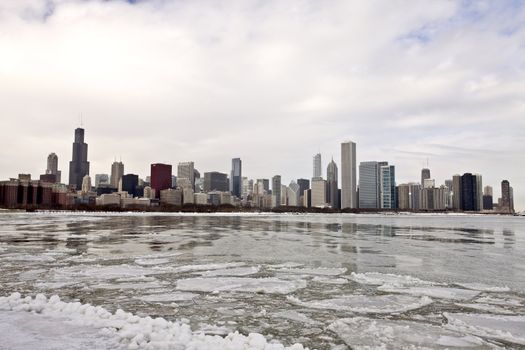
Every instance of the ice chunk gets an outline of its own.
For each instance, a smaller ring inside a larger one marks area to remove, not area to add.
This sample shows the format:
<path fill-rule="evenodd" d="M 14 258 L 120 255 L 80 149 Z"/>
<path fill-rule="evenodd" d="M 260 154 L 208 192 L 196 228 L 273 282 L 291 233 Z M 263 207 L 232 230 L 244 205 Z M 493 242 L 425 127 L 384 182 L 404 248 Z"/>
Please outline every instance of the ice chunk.
<path fill-rule="evenodd" d="M 349 283 L 348 282 L 348 280 L 344 278 L 333 278 L 329 277 L 315 276 L 312 280 L 312 281 L 320 283 L 331 284 L 341 285 Z"/>
<path fill-rule="evenodd" d="M 486 312 L 498 314 L 513 314 L 515 313 L 511 311 L 499 306 L 487 304 L 477 303 L 456 303 L 455 305 L 459 306 L 460 307 L 479 311 L 484 312 Z"/>
<path fill-rule="evenodd" d="M 510 291 L 510 288 L 506 286 L 492 286 L 480 283 L 455 283 L 455 284 L 464 288 L 478 291 L 489 292 L 506 292 Z"/>
<path fill-rule="evenodd" d="M 443 313 L 449 323 L 445 326 L 450 329 L 473 334 L 480 336 L 522 345 L 525 345 L 525 316 L 518 316 L 477 314 L 449 313 Z"/>
<path fill-rule="evenodd" d="M 306 282 L 302 280 L 292 281 L 287 281 L 275 278 L 247 278 L 235 277 L 205 278 L 199 277 L 197 278 L 190 278 L 177 281 L 177 289 L 185 291 L 199 291 L 203 292 L 226 291 L 249 292 L 259 292 L 275 294 L 286 294 L 294 292 L 298 289 L 306 287 Z"/>
<path fill-rule="evenodd" d="M 463 300 L 468 300 L 474 298 L 481 292 L 477 291 L 454 288 L 442 287 L 401 287 L 389 285 L 384 285 L 379 287 L 377 289 L 385 292 L 396 293 L 408 294 L 416 296 L 425 296 L 442 299 Z"/>
<path fill-rule="evenodd" d="M 170 260 L 165 258 L 137 258 L 139 259 L 135 259 L 135 263 L 142 266 L 146 266 L 159 265 L 166 264 L 170 262 Z"/>
<path fill-rule="evenodd" d="M 200 271 L 213 270 L 231 268 L 245 266 L 246 264 L 242 262 L 236 262 L 232 263 L 216 263 L 196 265 L 185 265 L 176 267 L 173 272 L 179 273 L 196 271 Z"/>
<path fill-rule="evenodd" d="M 350 295 L 329 299 L 316 300 L 308 301 L 302 301 L 295 297 L 289 295 L 288 300 L 295 304 L 300 306 L 318 309 L 325 309 L 347 311 L 358 313 L 397 313 L 417 309 L 432 303 L 431 299 L 425 296 L 420 298 L 416 297 L 401 295 L 377 295 L 373 296 L 367 295 Z"/>
<path fill-rule="evenodd" d="M 254 274 L 258 273 L 260 269 L 259 267 L 252 266 L 250 267 L 240 267 L 224 269 L 211 270 L 197 273 L 205 277 L 226 276 L 245 276 Z"/>
<path fill-rule="evenodd" d="M 199 296 L 199 295 L 194 293 L 178 292 L 172 293 L 152 294 L 135 297 L 137 299 L 148 302 L 165 302 L 186 301 L 190 301 Z"/>
<path fill-rule="evenodd" d="M 343 274 L 348 270 L 345 268 L 325 268 L 319 267 L 321 268 L 285 268 L 277 269 L 276 272 L 288 274 L 314 275 L 329 276 L 335 276 Z"/>
<path fill-rule="evenodd" d="M 406 321 L 376 320 L 367 318 L 357 317 L 339 320 L 329 325 L 328 329 L 337 334 L 346 344 L 354 349 L 453 349 L 458 348 L 489 349 L 493 348 L 479 338 L 454 332 L 441 327 L 410 321 Z"/>
<path fill-rule="evenodd" d="M 434 283 L 427 281 L 422 280 L 411 276 L 406 275 L 386 274 L 374 272 L 358 273 L 352 272 L 350 278 L 352 280 L 358 283 L 362 284 L 371 285 L 375 285 L 379 286 L 385 284 L 399 286 L 426 286 L 433 285 Z"/>

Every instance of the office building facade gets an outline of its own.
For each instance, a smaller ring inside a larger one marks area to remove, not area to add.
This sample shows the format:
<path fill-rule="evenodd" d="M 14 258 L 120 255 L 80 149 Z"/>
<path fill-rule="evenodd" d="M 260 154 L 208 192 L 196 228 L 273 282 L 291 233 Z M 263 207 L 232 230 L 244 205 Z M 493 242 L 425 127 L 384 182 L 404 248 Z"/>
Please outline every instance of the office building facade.
<path fill-rule="evenodd" d="M 341 209 L 352 208 L 356 208 L 358 203 L 357 204 L 356 160 L 356 143 L 349 141 L 341 144 Z"/>

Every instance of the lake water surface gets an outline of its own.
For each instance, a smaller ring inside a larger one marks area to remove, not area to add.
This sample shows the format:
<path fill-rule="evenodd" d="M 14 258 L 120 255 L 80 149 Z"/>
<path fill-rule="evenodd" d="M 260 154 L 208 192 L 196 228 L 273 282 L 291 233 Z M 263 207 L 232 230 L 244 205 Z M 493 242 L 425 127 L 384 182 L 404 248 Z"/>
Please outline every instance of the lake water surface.
<path fill-rule="evenodd" d="M 300 343 L 312 349 L 337 349 L 369 347 L 488 348 L 525 346 L 525 218 L 501 216 L 437 215 L 362 215 L 340 214 L 327 215 L 219 214 L 215 215 L 63 213 L 25 213 L 3 212 L 0 216 L 0 297 L 16 292 L 31 296 L 42 293 L 47 296 L 58 295 L 63 301 L 77 301 L 103 307 L 112 312 L 119 308 L 143 317 L 148 316 L 188 322 L 193 330 L 223 336 L 235 331 L 245 334 L 255 332 L 286 345 Z M 0 330 L 6 329 L 13 318 L 4 318 L 4 329 L 0 310 Z"/>

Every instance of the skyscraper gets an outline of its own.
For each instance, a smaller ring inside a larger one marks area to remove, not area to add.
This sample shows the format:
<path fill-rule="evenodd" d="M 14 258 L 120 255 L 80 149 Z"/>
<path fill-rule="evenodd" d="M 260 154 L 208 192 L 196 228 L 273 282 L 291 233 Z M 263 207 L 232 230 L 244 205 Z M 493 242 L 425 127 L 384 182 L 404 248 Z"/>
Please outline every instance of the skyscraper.
<path fill-rule="evenodd" d="M 378 162 L 374 161 L 369 161 L 365 162 L 361 162 L 359 166 L 359 208 L 380 208 L 380 185 L 379 172 L 380 166 Z"/>
<path fill-rule="evenodd" d="M 272 203 L 276 206 L 280 206 L 281 202 L 281 177 L 280 175 L 276 175 L 272 177 Z"/>
<path fill-rule="evenodd" d="M 178 164 L 177 171 L 177 182 L 179 187 L 183 188 L 188 186 L 195 190 L 195 181 L 194 162 L 182 162 Z"/>
<path fill-rule="evenodd" d="M 503 180 L 501 183 L 501 198 L 499 207 L 499 211 L 507 213 L 512 213 L 513 211 L 513 206 L 512 199 L 513 201 L 510 184 L 508 180 Z"/>
<path fill-rule="evenodd" d="M 227 174 L 213 171 L 215 172 L 204 172 L 204 179 L 203 188 L 204 192 L 219 191 L 224 192 L 229 191 L 229 183 Z"/>
<path fill-rule="evenodd" d="M 332 159 L 327 168 L 327 201 L 331 206 L 332 208 L 337 209 L 340 207 L 339 193 L 338 188 L 338 169 L 336 164 L 333 159 Z"/>
<path fill-rule="evenodd" d="M 88 157 L 88 145 L 84 141 L 84 128 L 76 128 L 75 131 L 75 136 L 73 145 L 72 156 L 72 160 L 69 167 L 69 185 L 77 189 L 81 189 L 84 176 L 89 174 L 89 163 L 87 159 Z"/>
<path fill-rule="evenodd" d="M 85 175 L 82 180 L 82 184 L 81 188 L 82 194 L 86 194 L 90 192 L 91 190 L 91 178 L 89 175 Z"/>
<path fill-rule="evenodd" d="M 486 186 L 484 187 L 483 196 L 483 210 L 493 210 L 493 188 L 490 186 Z"/>
<path fill-rule="evenodd" d="M 424 180 L 429 179 L 431 178 L 430 171 L 431 170 L 427 168 L 423 168 L 421 171 L 421 186 L 424 187 Z"/>
<path fill-rule="evenodd" d="M 155 194 L 155 198 L 160 198 L 160 191 L 167 189 L 171 187 L 172 165 L 166 164 L 157 163 L 155 164 L 151 164 L 151 177 L 150 175 L 151 183 L 151 187 Z"/>
<path fill-rule="evenodd" d="M 349 208 L 357 208 L 356 176 L 356 143 L 349 141 L 341 144 L 341 207 L 342 209 Z"/>
<path fill-rule="evenodd" d="M 114 188 L 118 188 L 120 180 L 124 174 L 124 164 L 121 162 L 114 161 L 116 162 L 113 162 L 111 168 L 111 172 L 110 185 Z"/>
<path fill-rule="evenodd" d="M 243 197 L 242 196 L 242 188 L 243 184 L 242 179 L 242 162 L 240 158 L 233 158 L 232 161 L 232 167 L 230 177 L 230 192 L 235 196 L 239 198 Z"/>
<path fill-rule="evenodd" d="M 327 203 L 326 199 L 327 195 L 327 183 L 323 178 L 318 177 L 312 179 L 311 186 L 311 207 L 317 207 L 322 208 L 326 207 Z"/>
<path fill-rule="evenodd" d="M 319 153 L 313 156 L 313 178 L 321 178 L 322 176 L 322 167 L 321 154 Z"/>
<path fill-rule="evenodd" d="M 395 165 L 385 165 L 380 167 L 381 194 L 381 208 L 390 209 L 396 209 L 396 194 L 395 187 L 396 187 L 395 180 Z"/>
<path fill-rule="evenodd" d="M 55 181 L 58 183 L 62 182 L 61 181 L 61 171 L 58 170 L 58 156 L 54 153 L 52 153 L 48 155 L 47 162 L 46 174 L 51 174 L 55 175 Z"/>
<path fill-rule="evenodd" d="M 95 177 L 95 187 L 97 187 L 97 188 L 101 185 L 109 185 L 109 178 L 108 174 L 96 174 Z"/>
<path fill-rule="evenodd" d="M 470 173 L 466 173 L 461 176 L 461 180 L 462 210 L 467 211 L 480 211 L 479 202 L 479 197 L 477 181 L 479 181 L 477 176 Z"/>
<path fill-rule="evenodd" d="M 463 206 L 462 193 L 462 179 L 461 175 L 458 175 L 458 174 L 453 176 L 452 183 L 452 208 L 455 210 L 461 210 L 463 209 L 462 204 Z"/>
<path fill-rule="evenodd" d="M 127 192 L 131 195 L 137 197 L 140 195 L 137 193 L 137 189 L 139 180 L 138 175 L 132 174 L 127 174 L 122 176 L 120 180 L 121 182 L 121 190 Z"/>

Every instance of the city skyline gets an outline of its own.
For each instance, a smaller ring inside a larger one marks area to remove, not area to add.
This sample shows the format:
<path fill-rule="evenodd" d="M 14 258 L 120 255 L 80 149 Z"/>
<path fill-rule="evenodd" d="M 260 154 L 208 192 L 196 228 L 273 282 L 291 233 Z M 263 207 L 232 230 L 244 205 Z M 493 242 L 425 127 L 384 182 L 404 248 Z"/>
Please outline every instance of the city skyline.
<path fill-rule="evenodd" d="M 212 170 L 229 174 L 231 158 L 238 157 L 243 160 L 243 176 L 255 179 L 281 174 L 283 183 L 311 175 L 311 158 L 319 149 L 325 161 L 333 157 L 340 168 L 339 141 L 350 139 L 358 144 L 357 161 L 387 160 L 396 166 L 396 183 L 417 181 L 428 157 L 433 179 L 440 184 L 454 175 L 470 172 L 483 174 L 483 183 L 498 188 L 501 180 L 508 179 L 514 188 L 516 209 L 525 210 L 525 174 L 519 169 L 524 157 L 524 103 L 523 38 L 524 7 L 516 2 L 504 1 L 496 3 L 438 2 L 397 8 L 392 4 L 335 2 L 319 4 L 301 2 L 234 5 L 211 6 L 154 1 L 146 3 L 68 1 L 57 3 L 25 0 L 2 2 L 0 28 L 8 38 L 0 44 L 3 59 L 1 93 L 5 116 L 1 123 L 9 132 L 1 141 L 0 176 L 3 180 L 21 173 L 42 174 L 45 170 L 45 157 L 52 152 L 57 153 L 64 183 L 71 154 L 71 132 L 83 117 L 89 149 L 90 174 L 109 173 L 115 154 L 122 158 L 127 173 L 147 175 L 150 162 L 174 164 L 191 159 L 199 171 Z M 383 21 L 385 11 L 396 21 Z"/>

